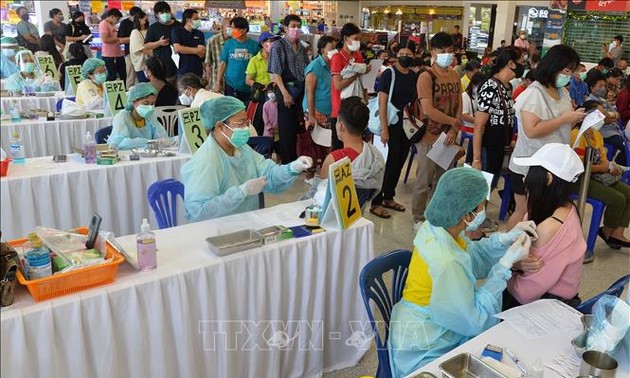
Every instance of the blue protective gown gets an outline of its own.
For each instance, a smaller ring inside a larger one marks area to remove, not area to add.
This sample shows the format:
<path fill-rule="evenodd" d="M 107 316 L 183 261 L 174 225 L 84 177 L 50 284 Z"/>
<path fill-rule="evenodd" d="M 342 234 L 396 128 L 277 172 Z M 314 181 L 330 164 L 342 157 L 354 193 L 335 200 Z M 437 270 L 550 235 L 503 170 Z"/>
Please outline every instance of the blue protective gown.
<path fill-rule="evenodd" d="M 181 172 L 185 189 L 185 204 L 188 219 L 192 221 L 200 221 L 253 210 L 257 209 L 259 204 L 259 196 L 247 196 L 240 186 L 249 180 L 265 176 L 268 182 L 263 191 L 269 193 L 279 193 L 289 188 L 294 182 L 297 176 L 291 173 L 288 165 L 277 165 L 271 159 L 266 159 L 247 145 L 238 149 L 234 156 L 229 156 L 210 134 L 204 143 L 188 162 L 183 165 Z"/>
<path fill-rule="evenodd" d="M 108 144 L 116 147 L 122 150 L 128 150 L 133 148 L 146 147 L 148 140 L 163 138 L 168 137 L 167 132 L 158 120 L 155 112 L 148 116 L 145 120 L 145 126 L 140 128 L 136 126 L 132 118 L 130 110 L 122 110 L 117 113 L 112 122 L 113 128 L 108 140 Z"/>
<path fill-rule="evenodd" d="M 19 71 L 18 67 L 17 66 L 13 61 L 4 55 L 0 55 L 0 78 L 5 79 L 12 75 L 14 73 Z"/>
<path fill-rule="evenodd" d="M 40 89 L 41 84 L 43 76 L 40 72 L 36 71 L 33 79 L 25 79 L 19 71 L 10 75 L 6 80 L 5 86 L 7 91 L 12 92 L 23 92 L 27 80 L 31 80 L 33 85 L 33 90 L 37 93 Z"/>
<path fill-rule="evenodd" d="M 497 232 L 489 238 L 473 242 L 462 236 L 458 244 L 444 228 L 432 226 L 427 220 L 421 227 L 414 241 L 414 254 L 419 253 L 427 266 L 432 283 L 432 287 L 429 306 L 421 306 L 402 298 L 393 308 L 390 323 L 388 345 L 392 377 L 404 377 L 494 325 L 499 321 L 492 316 L 501 311 L 502 293 L 512 272 L 497 262 L 504 254 L 509 246 L 503 245 L 499 242 Z M 485 278 L 484 284 L 478 287 L 475 280 Z"/>

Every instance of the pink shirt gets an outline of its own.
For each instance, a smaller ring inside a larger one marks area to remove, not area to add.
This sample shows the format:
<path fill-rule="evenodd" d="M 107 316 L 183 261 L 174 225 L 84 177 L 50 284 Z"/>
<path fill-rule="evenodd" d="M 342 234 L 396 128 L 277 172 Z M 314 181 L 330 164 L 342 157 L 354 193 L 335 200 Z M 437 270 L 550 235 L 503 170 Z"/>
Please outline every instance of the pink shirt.
<path fill-rule="evenodd" d="M 122 57 L 124 54 L 121 48 L 120 43 L 108 43 L 102 42 L 102 57 Z M 106 36 L 110 38 L 117 36 L 117 31 L 115 26 L 110 23 L 106 20 L 102 20 L 99 25 L 99 35 L 102 40 Z"/>
<path fill-rule="evenodd" d="M 264 131 L 263 136 L 267 136 L 272 137 L 274 136 L 274 132 L 277 128 L 278 124 L 278 118 L 277 113 L 278 115 L 277 105 L 275 101 L 268 100 L 264 103 L 263 107 L 263 111 Z"/>
<path fill-rule="evenodd" d="M 583 268 L 583 259 L 586 249 L 586 244 L 582 231 L 582 227 L 576 210 L 573 206 L 564 223 L 551 240 L 541 247 L 531 248 L 530 253 L 541 257 L 544 265 L 539 272 L 514 274 L 507 285 L 508 292 L 523 305 L 541 298 L 543 294 L 548 293 L 567 299 L 571 299 L 577 294 Z"/>

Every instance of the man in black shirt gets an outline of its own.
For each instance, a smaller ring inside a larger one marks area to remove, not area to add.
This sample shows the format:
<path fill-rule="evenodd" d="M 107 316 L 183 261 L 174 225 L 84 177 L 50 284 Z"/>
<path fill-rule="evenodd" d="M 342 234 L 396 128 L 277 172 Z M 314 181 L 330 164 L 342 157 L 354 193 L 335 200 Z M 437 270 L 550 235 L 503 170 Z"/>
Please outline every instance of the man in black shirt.
<path fill-rule="evenodd" d="M 205 38 L 202 32 L 197 29 L 202 25 L 197 11 L 193 9 L 187 9 L 183 12 L 182 19 L 182 23 L 171 31 L 171 39 L 175 52 L 179 54 L 179 67 L 177 73 L 178 77 L 186 73 L 190 72 L 194 73 L 200 77 L 203 77 L 203 59 L 206 53 L 205 42 Z"/>
<path fill-rule="evenodd" d="M 154 13 L 159 21 L 149 26 L 145 41 L 147 43 L 146 47 L 153 50 L 153 56 L 159 59 L 163 64 L 165 69 L 166 77 L 171 83 L 175 81 L 177 67 L 171 57 L 172 53 L 170 45 L 171 30 L 181 24 L 177 21 L 172 19 L 170 4 L 164 1 L 157 1 L 154 6 Z M 168 43 L 162 44 L 149 45 L 148 43 L 155 42 L 168 41 Z"/>
<path fill-rule="evenodd" d="M 68 51 L 71 44 L 75 42 L 81 43 L 84 47 L 84 50 L 87 57 L 92 57 L 92 52 L 89 44 L 90 40 L 84 41 L 87 36 L 91 35 L 91 31 L 85 22 L 85 17 L 83 13 L 79 11 L 75 11 L 72 15 L 72 21 L 66 25 L 66 43 L 64 51 L 64 55 L 66 59 L 69 59 Z"/>
<path fill-rule="evenodd" d="M 134 5 L 129 11 L 129 16 L 120 22 L 118 31 L 117 36 L 120 42 L 124 44 L 124 49 L 126 68 L 127 72 L 126 81 L 126 88 L 130 88 L 135 85 L 136 77 L 132 62 L 129 54 L 130 48 L 130 36 L 133 29 L 133 17 L 142 9 Z"/>

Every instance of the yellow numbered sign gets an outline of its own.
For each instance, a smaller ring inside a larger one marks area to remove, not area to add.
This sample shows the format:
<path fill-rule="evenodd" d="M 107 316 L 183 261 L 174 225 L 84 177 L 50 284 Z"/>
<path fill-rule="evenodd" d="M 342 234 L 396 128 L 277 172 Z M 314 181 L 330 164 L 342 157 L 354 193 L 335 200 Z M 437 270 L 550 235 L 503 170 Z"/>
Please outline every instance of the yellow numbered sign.
<path fill-rule="evenodd" d="M 45 74 L 51 77 L 56 80 L 60 79 L 59 78 L 57 69 L 52 56 L 48 55 L 44 56 L 40 56 L 37 58 L 41 71 Z"/>
<path fill-rule="evenodd" d="M 190 153 L 193 154 L 202 146 L 206 139 L 207 134 L 205 129 L 202 124 L 198 108 L 190 108 L 188 109 L 183 109 L 178 111 L 179 115 L 179 124 L 183 129 L 184 133 L 183 138 L 186 139 L 180 143 L 187 145 Z"/>
<path fill-rule="evenodd" d="M 65 89 L 67 94 L 76 94 L 78 84 L 82 81 L 81 72 L 81 65 L 73 65 L 71 66 L 66 66 L 65 71 L 66 69 L 65 76 Z"/>
<path fill-rule="evenodd" d="M 362 214 L 352 175 L 352 165 L 350 159 L 346 157 L 330 165 L 329 169 L 328 184 L 328 191 L 325 202 L 325 212 L 323 216 L 323 226 L 326 227 L 336 226 L 341 229 L 347 229 L 357 220 L 362 217 Z"/>
<path fill-rule="evenodd" d="M 121 80 L 114 81 L 109 81 L 104 83 L 105 97 L 104 95 L 105 107 L 105 111 L 108 112 L 108 115 L 115 116 L 120 110 L 124 109 L 126 104 L 127 100 L 124 82 Z"/>

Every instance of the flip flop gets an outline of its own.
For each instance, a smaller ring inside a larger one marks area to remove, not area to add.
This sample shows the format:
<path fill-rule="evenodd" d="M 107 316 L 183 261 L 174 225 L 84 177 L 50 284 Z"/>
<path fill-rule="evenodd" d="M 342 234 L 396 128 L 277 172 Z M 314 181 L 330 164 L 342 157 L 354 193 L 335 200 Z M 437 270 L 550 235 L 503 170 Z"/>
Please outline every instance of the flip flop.
<path fill-rule="evenodd" d="M 391 218 L 391 214 L 388 213 L 383 207 L 384 206 L 379 206 L 371 208 L 370 209 L 370 213 L 373 214 L 378 217 L 383 219 L 387 219 Z"/>
<path fill-rule="evenodd" d="M 383 203 L 381 205 L 382 207 L 396 211 L 403 212 L 405 211 L 405 207 L 403 205 L 392 200 L 388 201 L 383 201 Z"/>

